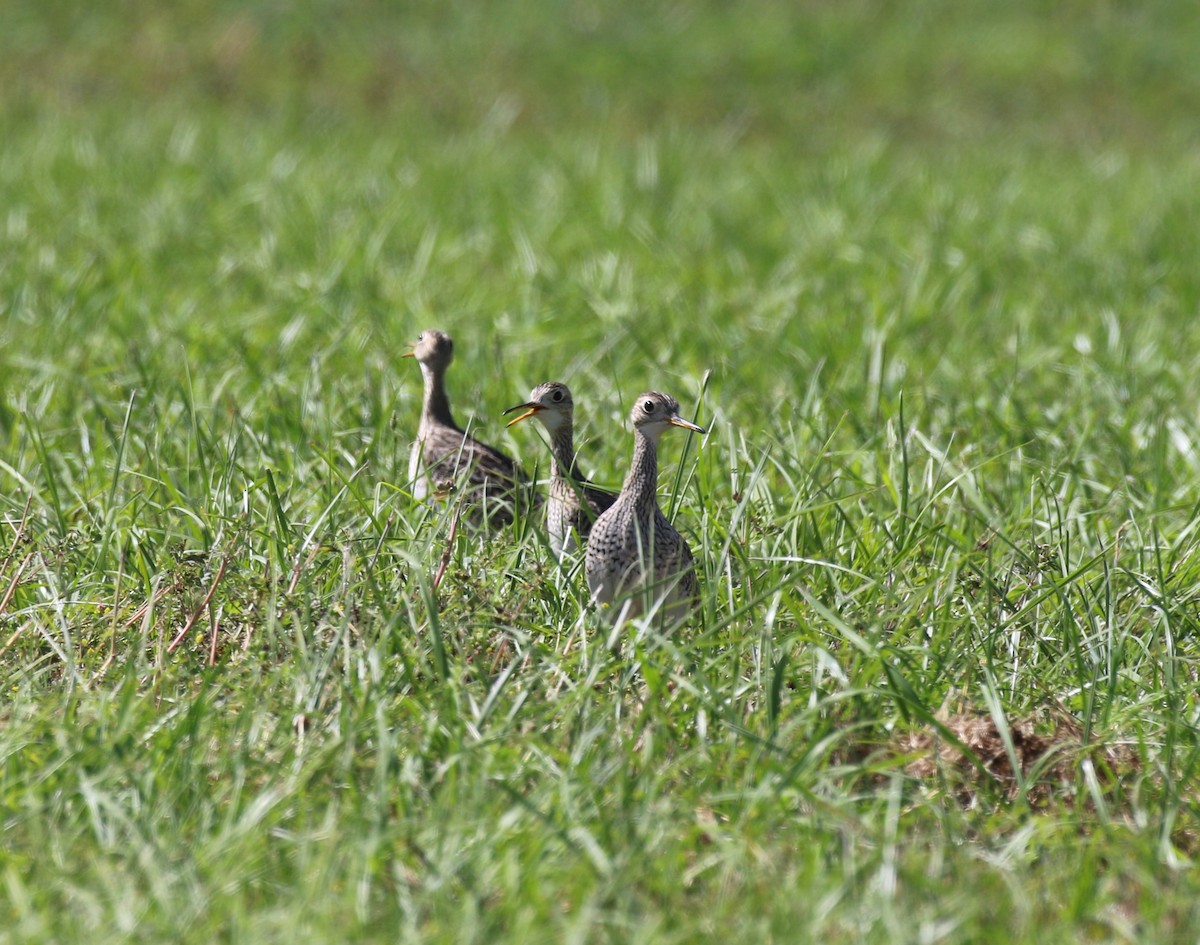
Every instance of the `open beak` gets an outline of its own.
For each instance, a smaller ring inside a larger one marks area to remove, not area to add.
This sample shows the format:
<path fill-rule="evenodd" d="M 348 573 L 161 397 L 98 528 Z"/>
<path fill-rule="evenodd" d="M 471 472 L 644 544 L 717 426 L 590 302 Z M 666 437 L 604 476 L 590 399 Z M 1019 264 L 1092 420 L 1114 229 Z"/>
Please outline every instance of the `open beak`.
<path fill-rule="evenodd" d="M 410 350 L 401 354 L 401 358 L 415 357 L 415 350 Z M 404 343 L 411 349 L 415 349 L 415 342 L 408 342 L 410 343 Z"/>
<path fill-rule="evenodd" d="M 534 415 L 544 408 L 540 405 L 533 402 L 528 402 L 508 408 L 504 411 L 502 415 L 506 415 L 514 411 L 522 409 L 526 411 L 507 423 L 505 427 L 510 427 L 515 424 Z"/>
<path fill-rule="evenodd" d="M 703 434 L 707 431 L 696 424 L 686 420 L 677 415 L 673 415 L 669 420 L 670 424 L 698 433 Z"/>

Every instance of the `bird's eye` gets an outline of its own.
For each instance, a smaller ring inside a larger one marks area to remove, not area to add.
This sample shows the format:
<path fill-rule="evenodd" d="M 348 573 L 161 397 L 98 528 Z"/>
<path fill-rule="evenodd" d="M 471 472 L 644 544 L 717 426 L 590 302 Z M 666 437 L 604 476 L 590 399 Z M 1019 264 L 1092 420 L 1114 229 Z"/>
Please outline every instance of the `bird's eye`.
<path fill-rule="evenodd" d="M 644 402 L 643 407 L 646 413 L 653 413 L 656 406 L 654 400 L 648 400 Z"/>
<path fill-rule="evenodd" d="M 417 341 L 419 342 L 423 339 L 424 335 L 424 332 L 420 332 L 417 337 Z"/>
<path fill-rule="evenodd" d="M 557 403 L 563 401 L 563 392 L 560 390 L 554 390 L 552 394 L 552 400 Z"/>

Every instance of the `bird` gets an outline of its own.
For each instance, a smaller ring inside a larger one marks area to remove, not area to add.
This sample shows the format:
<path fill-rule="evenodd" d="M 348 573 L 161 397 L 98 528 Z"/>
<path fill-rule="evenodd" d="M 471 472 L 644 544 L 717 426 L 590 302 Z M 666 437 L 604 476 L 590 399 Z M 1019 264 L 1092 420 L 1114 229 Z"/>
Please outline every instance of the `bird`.
<path fill-rule="evenodd" d="M 657 502 L 657 444 L 661 435 L 672 425 L 703 434 L 705 429 L 680 417 L 678 402 L 668 394 L 651 390 L 639 396 L 630 410 L 635 442 L 632 463 L 617 500 L 593 524 L 586 548 L 585 571 L 593 601 L 599 605 L 623 601 L 617 620 L 640 615 L 647 603 L 658 608 L 667 621 L 674 622 L 687 616 L 699 600 L 699 591 L 693 555 L 683 538 L 662 513 Z"/>
<path fill-rule="evenodd" d="M 560 560 L 585 542 L 595 520 L 615 502 L 617 496 L 592 484 L 579 470 L 573 439 L 573 397 L 567 385 L 560 382 L 548 382 L 539 385 L 532 390 L 528 401 L 504 410 L 505 415 L 518 410 L 525 411 L 507 423 L 510 427 L 530 417 L 537 417 L 550 435 L 551 458 L 551 477 L 546 511 L 548 536 L 553 554 Z"/>
<path fill-rule="evenodd" d="M 505 525 L 512 521 L 515 506 L 521 504 L 529 488 L 529 480 L 513 460 L 499 450 L 468 435 L 455 424 L 445 389 L 445 373 L 453 358 L 453 341 L 447 333 L 433 328 L 421 332 L 402 357 L 414 357 L 420 365 L 424 382 L 423 404 L 417 435 L 410 454 L 409 477 L 413 494 L 419 501 L 446 495 L 460 485 L 465 489 L 467 503 L 483 510 L 482 517 L 491 525 Z"/>

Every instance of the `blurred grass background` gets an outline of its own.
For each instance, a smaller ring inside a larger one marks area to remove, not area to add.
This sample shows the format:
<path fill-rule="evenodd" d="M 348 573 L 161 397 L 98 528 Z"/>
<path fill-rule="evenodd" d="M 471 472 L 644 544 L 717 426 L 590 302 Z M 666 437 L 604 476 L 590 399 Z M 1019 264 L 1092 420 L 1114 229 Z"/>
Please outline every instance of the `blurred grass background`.
<path fill-rule="evenodd" d="M 283 115 L 312 126 L 413 121 L 446 133 L 515 126 L 521 135 L 597 131 L 622 137 L 685 128 L 812 151 L 876 137 L 939 150 L 986 144 L 1069 150 L 1116 148 L 1150 151 L 1196 144 L 1200 81 L 1192 64 L 1200 14 L 1187 2 L 937 2 L 702 2 L 659 4 L 518 1 L 497 9 L 471 2 L 249 4 L 182 2 L 169 5 L 125 1 L 102 9 L 66 2 L 8 4 L 1 48 L 6 111 L 214 107 L 246 117 Z"/>
<path fill-rule="evenodd" d="M 1134 288 L 1145 319 L 1163 310 L 1195 311 L 1195 270 L 1168 263 L 1200 249 L 1195 233 L 1199 78 L 1189 59 L 1200 24 L 1191 4 L 783 3 L 641 5 L 519 2 L 497 11 L 472 3 L 184 4 L 9 4 L 0 41 L 0 115 L 10 146 L 0 171 L 11 259 L 49 236 L 57 279 L 122 280 L 131 306 L 138 273 L 175 273 L 175 300 L 212 321 L 284 292 L 290 302 L 354 307 L 356 320 L 399 308 L 425 319 L 447 313 L 509 313 L 541 345 L 554 340 L 529 318 L 589 306 L 586 268 L 607 252 L 635 283 L 633 302 L 580 340 L 590 345 L 657 294 L 635 288 L 657 279 L 672 284 L 671 301 L 709 319 L 759 309 L 742 334 L 761 344 L 762 307 L 774 305 L 769 323 L 803 326 L 783 343 L 821 352 L 890 319 L 896 346 L 924 370 L 957 370 L 980 337 L 993 344 L 1048 335 L 1062 341 Z M 964 316 L 952 319 L 907 310 L 896 285 L 932 283 Z M 433 285 L 415 285 L 411 263 L 436 250 L 463 260 Z M 145 318 L 93 292 L 118 335 L 138 334 Z M 35 296 L 24 268 L 10 267 L 10 316 Z M 1089 287 L 1087 312 L 1039 275 L 1051 272 Z M 185 336 L 198 330 L 190 313 L 173 329 Z M 504 274 L 480 292 L 479 270 Z"/>

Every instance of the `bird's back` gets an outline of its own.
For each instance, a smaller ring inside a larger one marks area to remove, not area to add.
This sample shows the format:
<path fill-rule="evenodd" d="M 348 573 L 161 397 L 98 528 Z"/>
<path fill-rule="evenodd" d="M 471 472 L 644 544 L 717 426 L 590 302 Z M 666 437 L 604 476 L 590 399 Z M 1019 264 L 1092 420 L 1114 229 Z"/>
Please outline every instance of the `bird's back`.
<path fill-rule="evenodd" d="M 488 520 L 494 524 L 505 524 L 511 520 L 513 505 L 522 500 L 521 493 L 528 489 L 528 479 L 513 460 L 497 449 L 468 435 L 454 426 L 443 423 L 423 424 L 410 461 L 410 475 L 413 481 L 414 494 L 419 498 L 448 494 L 461 487 L 467 490 L 466 500 L 474 505 L 486 506 Z"/>
<path fill-rule="evenodd" d="M 595 522 L 617 499 L 616 495 L 594 486 L 585 478 L 572 479 L 561 475 L 557 475 L 552 478 L 550 486 L 550 499 L 547 509 L 547 528 L 552 549 L 557 557 L 576 549 L 578 540 L 586 542 Z"/>

